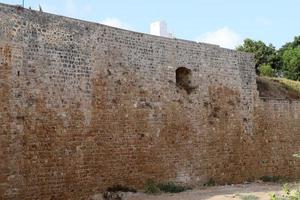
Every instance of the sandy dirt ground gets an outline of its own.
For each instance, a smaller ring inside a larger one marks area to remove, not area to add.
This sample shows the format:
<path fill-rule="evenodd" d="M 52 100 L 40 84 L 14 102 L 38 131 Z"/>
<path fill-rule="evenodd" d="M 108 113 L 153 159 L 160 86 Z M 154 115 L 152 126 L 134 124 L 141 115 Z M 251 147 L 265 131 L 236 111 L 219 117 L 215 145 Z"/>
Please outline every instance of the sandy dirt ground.
<path fill-rule="evenodd" d="M 250 195 L 254 197 L 253 200 L 270 200 L 270 194 L 281 194 L 281 184 L 269 183 L 271 184 L 261 183 L 252 183 L 250 184 L 241 184 L 226 186 L 220 186 L 201 188 L 183 192 L 182 193 L 172 194 L 146 195 L 148 194 L 140 193 L 132 194 L 125 199 L 130 200 L 232 200 L 234 199 L 239 200 L 248 199 L 245 197 Z"/>

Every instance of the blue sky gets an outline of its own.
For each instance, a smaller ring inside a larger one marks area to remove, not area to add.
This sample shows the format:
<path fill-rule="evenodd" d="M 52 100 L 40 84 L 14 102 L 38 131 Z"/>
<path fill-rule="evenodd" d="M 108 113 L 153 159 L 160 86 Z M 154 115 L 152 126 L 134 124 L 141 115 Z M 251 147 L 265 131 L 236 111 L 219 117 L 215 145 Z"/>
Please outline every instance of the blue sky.
<path fill-rule="evenodd" d="M 225 47 L 232 48 L 241 42 L 244 38 L 251 38 L 257 40 L 261 40 L 267 43 L 271 43 L 278 47 L 288 41 L 293 40 L 293 36 L 300 35 L 300 11 L 300 0 L 198 0 L 183 0 L 179 1 L 173 0 L 76 0 L 25 0 L 25 8 L 30 6 L 34 9 L 38 9 L 39 3 L 45 12 L 48 12 L 85 20 L 107 24 L 140 32 L 148 33 L 150 23 L 159 20 L 163 20 L 167 22 L 169 30 L 178 38 L 215 43 Z M 21 4 L 23 0 L 0 0 L 1 3 L 14 4 Z"/>

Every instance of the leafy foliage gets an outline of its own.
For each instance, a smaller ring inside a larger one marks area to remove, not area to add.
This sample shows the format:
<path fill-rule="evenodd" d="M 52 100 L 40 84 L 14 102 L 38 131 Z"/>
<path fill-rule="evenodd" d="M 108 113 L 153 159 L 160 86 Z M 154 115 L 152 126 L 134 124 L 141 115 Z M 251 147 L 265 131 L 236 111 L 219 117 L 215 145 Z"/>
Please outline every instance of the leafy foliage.
<path fill-rule="evenodd" d="M 269 65 L 274 69 L 279 67 L 279 60 L 280 60 L 277 54 L 275 47 L 271 44 L 270 44 L 267 46 L 264 42 L 260 41 L 256 41 L 251 39 L 245 39 L 243 45 L 237 47 L 238 52 L 239 51 L 253 53 L 254 55 L 256 71 L 259 72 L 258 69 L 260 66 L 265 65 Z"/>
<path fill-rule="evenodd" d="M 273 77 L 275 76 L 275 71 L 270 65 L 266 65 L 264 64 L 260 66 L 258 70 L 259 70 L 259 74 L 262 76 Z"/>
<path fill-rule="evenodd" d="M 283 76 L 289 79 L 296 80 L 300 80 L 300 36 L 296 36 L 292 42 L 288 42 L 281 47 L 278 51 L 272 44 L 267 45 L 262 41 L 257 41 L 250 39 L 245 39 L 243 44 L 236 49 L 239 51 L 247 52 L 255 54 L 254 55 L 256 72 L 261 75 L 266 76 Z M 272 69 L 274 70 L 270 70 L 270 66 Z"/>
<path fill-rule="evenodd" d="M 144 189 L 145 193 L 152 194 L 156 194 L 160 192 L 160 190 L 156 184 L 153 180 L 148 180 L 145 185 Z"/>
<path fill-rule="evenodd" d="M 292 42 L 288 42 L 280 48 L 278 52 L 281 53 L 288 49 L 289 49 L 293 48 L 292 49 L 296 48 L 300 46 L 300 36 L 296 36 Z"/>
<path fill-rule="evenodd" d="M 282 189 L 283 189 L 284 193 L 283 195 L 278 195 L 272 194 L 270 198 L 272 200 L 300 200 L 300 188 L 293 190 L 291 188 L 288 184 L 285 184 Z"/>
<path fill-rule="evenodd" d="M 284 184 L 282 188 L 282 189 L 284 192 L 284 194 L 279 196 L 274 194 L 271 194 L 270 199 L 271 200 L 300 200 L 300 187 L 296 188 L 297 189 L 292 190 L 289 184 Z M 297 154 L 293 154 L 293 157 L 300 158 L 300 153 L 295 153 Z"/>
<path fill-rule="evenodd" d="M 162 183 L 156 183 L 152 180 L 148 180 L 145 186 L 145 193 L 152 194 L 156 194 L 161 192 L 170 193 L 178 193 L 191 189 L 191 188 L 185 186 L 179 185 L 176 184 L 172 182 Z"/>
<path fill-rule="evenodd" d="M 299 46 L 295 48 L 290 48 L 284 51 L 283 55 L 282 56 L 284 72 L 285 76 L 290 79 L 295 80 L 300 80 L 300 46 Z"/>
<path fill-rule="evenodd" d="M 184 191 L 190 189 L 190 188 L 180 185 L 178 185 L 172 182 L 167 182 L 169 183 L 161 183 L 157 185 L 160 190 L 160 191 L 168 193 L 179 193 Z"/>

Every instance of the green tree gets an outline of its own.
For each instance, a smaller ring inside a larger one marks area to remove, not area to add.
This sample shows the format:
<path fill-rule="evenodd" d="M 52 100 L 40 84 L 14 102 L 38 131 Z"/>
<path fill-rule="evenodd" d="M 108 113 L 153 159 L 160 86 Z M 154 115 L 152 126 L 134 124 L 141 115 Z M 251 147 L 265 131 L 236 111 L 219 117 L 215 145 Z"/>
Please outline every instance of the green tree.
<path fill-rule="evenodd" d="M 299 46 L 300 46 L 300 36 L 295 36 L 293 41 L 292 42 L 288 42 L 282 46 L 279 50 L 279 52 L 283 52 L 288 49 L 293 48 L 293 49 Z"/>
<path fill-rule="evenodd" d="M 237 48 L 238 51 L 249 52 L 254 54 L 256 72 L 259 73 L 259 70 L 258 70 L 261 65 L 269 65 L 274 69 L 279 69 L 280 67 L 280 58 L 277 54 L 276 48 L 271 44 L 267 46 L 264 42 L 260 41 L 256 41 L 251 39 L 245 39 L 243 44 L 238 47 Z"/>
<path fill-rule="evenodd" d="M 296 74 L 300 72 L 297 72 L 295 63 L 297 59 L 297 58 L 292 59 L 292 55 L 293 56 L 297 55 L 297 50 L 292 51 L 294 50 L 292 49 L 298 49 L 296 48 L 300 47 L 300 36 L 296 36 L 292 42 L 288 42 L 281 47 L 278 51 L 278 54 L 280 58 L 280 65 L 283 66 L 283 69 L 285 77 L 288 78 L 296 80 L 299 80 L 299 74 Z M 283 58 L 284 56 L 285 54 L 285 58 Z"/>
<path fill-rule="evenodd" d="M 285 77 L 294 80 L 300 80 L 300 46 L 299 46 L 295 48 L 291 48 L 291 47 L 285 50 L 284 51 L 282 57 L 284 73 Z"/>

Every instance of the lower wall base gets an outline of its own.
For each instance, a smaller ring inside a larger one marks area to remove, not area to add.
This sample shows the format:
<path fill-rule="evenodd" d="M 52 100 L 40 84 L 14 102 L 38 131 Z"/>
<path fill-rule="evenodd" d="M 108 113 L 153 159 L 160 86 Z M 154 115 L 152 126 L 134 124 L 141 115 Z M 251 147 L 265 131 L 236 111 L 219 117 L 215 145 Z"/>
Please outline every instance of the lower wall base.
<path fill-rule="evenodd" d="M 10 147 L 11 160 L 15 157 L 22 160 L 12 162 L 2 163 L 1 174 L 5 174 L 5 168 L 11 171 L 1 186 L 1 199 L 85 199 L 94 194 L 103 191 L 108 187 L 118 184 L 142 189 L 146 181 L 150 179 L 160 182 L 172 181 L 190 185 L 198 185 L 213 180 L 219 184 L 240 183 L 247 181 L 252 181 L 263 176 L 277 176 L 294 179 L 300 178 L 300 161 L 291 155 L 300 151 L 300 125 L 298 115 L 300 108 L 300 102 L 270 100 L 259 100 L 255 109 L 255 127 L 253 135 L 244 135 L 238 126 L 220 126 L 215 123 L 210 132 L 203 134 L 196 133 L 186 125 L 190 122 L 179 117 L 181 123 L 174 123 L 170 117 L 168 127 L 163 128 L 158 138 L 148 136 L 137 133 L 126 137 L 123 132 L 128 126 L 118 126 L 118 132 L 96 132 L 92 130 L 101 130 L 101 126 L 92 128 L 84 134 L 74 130 L 72 134 L 67 133 L 62 121 L 49 111 L 43 113 L 47 114 L 44 119 L 52 119 L 52 122 L 27 122 L 35 127 L 25 126 L 25 130 L 33 133 L 14 136 L 22 143 L 14 143 L 15 148 Z M 147 125 L 138 124 L 135 129 L 138 129 Z M 12 163 L 18 167 L 12 167 Z M 42 105 L 40 109 L 45 109 Z M 13 140 L 12 135 L 9 140 Z M 183 135 L 187 133 L 192 135 Z"/>

